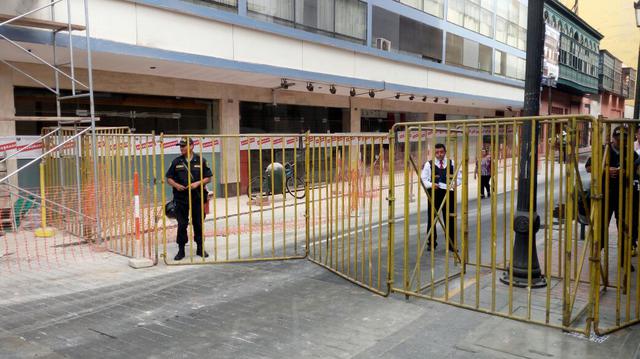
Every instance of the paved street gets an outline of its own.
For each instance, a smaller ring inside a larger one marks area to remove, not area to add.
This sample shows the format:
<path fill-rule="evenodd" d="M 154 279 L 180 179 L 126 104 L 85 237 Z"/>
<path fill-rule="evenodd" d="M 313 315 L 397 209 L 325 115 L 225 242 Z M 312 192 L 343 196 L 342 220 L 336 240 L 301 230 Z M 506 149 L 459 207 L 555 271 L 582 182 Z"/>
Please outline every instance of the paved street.
<path fill-rule="evenodd" d="M 640 358 L 640 333 L 637 326 L 621 330 L 610 336 L 586 338 L 545 327 L 497 317 L 418 298 L 405 299 L 403 295 L 393 294 L 388 298 L 383 298 L 357 286 L 304 259 L 291 261 L 170 267 L 161 263 L 153 268 L 134 270 L 127 267 L 127 258 L 107 252 L 92 253 L 79 244 L 74 259 L 54 267 L 31 266 L 28 257 L 22 267 L 7 265 L 6 274 L 0 280 L 0 351 L 1 358 L 123 358 L 180 358 L 201 357 L 224 358 L 295 358 L 304 357 L 327 358 L 417 358 L 600 358 L 606 355 L 617 358 Z M 412 202 L 410 216 L 403 219 L 401 207 L 397 208 L 396 257 L 401 264 L 403 222 L 408 219 L 413 247 L 417 232 L 415 202 Z M 490 200 L 485 200 L 480 203 L 481 223 L 482 263 L 489 264 Z M 545 289 L 534 293 L 534 315 L 543 313 Z M 487 307 L 491 287 L 483 270 L 481 306 Z M 470 233 L 476 233 L 476 200 L 469 203 Z M 467 304 L 474 301 L 473 265 L 468 273 Z M 443 251 L 440 247 L 436 253 L 435 271 L 439 278 L 444 266 Z M 505 310 L 505 287 L 498 283 L 498 310 Z M 450 284 L 453 301 L 458 302 L 459 280 L 453 279 Z M 429 281 L 428 254 L 422 265 L 422 284 Z M 518 301 L 514 291 L 515 313 L 520 317 L 526 302 Z M 401 270 L 395 267 L 395 286 L 402 286 Z M 554 304 L 552 308 L 552 322 L 556 322 L 561 309 Z M 377 223 L 375 212 L 373 224 L 387 232 L 387 222 Z M 500 260 L 503 247 L 498 239 L 496 249 Z M 558 282 L 553 282 L 553 299 L 557 298 Z M 474 236 L 469 252 L 474 253 L 476 244 Z M 443 286 L 438 286 L 436 296 L 442 295 Z M 502 203 L 503 194 L 497 193 L 498 204 Z M 422 209 L 423 227 L 426 215 Z M 500 204 L 497 212 L 502 219 Z M 412 266 L 415 252 L 411 253 Z"/>
<path fill-rule="evenodd" d="M 600 358 L 604 356 L 619 358 L 639 357 L 640 333 L 637 328 L 625 329 L 610 336 L 591 341 L 548 328 L 495 317 L 421 299 L 406 300 L 397 294 L 385 299 L 358 287 L 305 260 L 265 263 L 168 268 L 164 266 L 141 270 L 128 269 L 121 257 L 106 255 L 96 259 L 95 271 L 58 271 L 58 280 L 48 276 L 19 273 L 13 277 L 14 291 L 7 289 L 8 278 L 1 279 L 7 297 L 0 306 L 0 357 L 5 358 L 124 358 L 180 358 L 201 357 L 224 358 L 292 358 L 309 357 L 326 358 L 373 357 L 396 358 L 552 358 Z M 41 288 L 40 296 L 22 296 L 28 280 L 30 289 Z M 48 290 L 52 285 L 64 291 L 60 294 Z"/>

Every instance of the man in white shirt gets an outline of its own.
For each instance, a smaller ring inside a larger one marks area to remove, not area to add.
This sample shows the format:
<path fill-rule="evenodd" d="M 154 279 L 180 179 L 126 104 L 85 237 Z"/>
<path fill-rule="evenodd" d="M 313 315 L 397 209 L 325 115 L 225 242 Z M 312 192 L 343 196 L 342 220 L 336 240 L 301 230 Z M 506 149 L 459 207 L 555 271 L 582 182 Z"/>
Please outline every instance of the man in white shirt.
<path fill-rule="evenodd" d="M 456 187 L 462 184 L 462 174 L 459 170 L 455 175 L 455 162 L 446 158 L 446 146 L 440 142 L 435 145 L 435 159 L 425 163 L 421 173 L 421 179 L 428 191 L 430 197 L 432 193 L 431 189 L 433 186 L 434 206 L 434 219 L 437 211 L 448 196 L 448 204 L 442 208 L 442 220 L 444 225 L 447 226 L 446 215 L 450 213 L 450 222 L 447 230 L 449 237 L 450 249 L 453 250 L 456 227 L 455 222 L 456 219 L 454 209 L 455 193 Z M 427 214 L 428 232 L 432 225 L 431 218 L 431 202 L 430 200 Z M 434 226 L 433 238 L 434 238 L 433 248 L 437 248 L 437 232 Z M 427 249 L 430 252 L 431 246 L 429 242 Z M 452 186 L 446 184 L 447 180 Z M 431 240 L 431 236 L 429 236 L 429 241 Z"/>

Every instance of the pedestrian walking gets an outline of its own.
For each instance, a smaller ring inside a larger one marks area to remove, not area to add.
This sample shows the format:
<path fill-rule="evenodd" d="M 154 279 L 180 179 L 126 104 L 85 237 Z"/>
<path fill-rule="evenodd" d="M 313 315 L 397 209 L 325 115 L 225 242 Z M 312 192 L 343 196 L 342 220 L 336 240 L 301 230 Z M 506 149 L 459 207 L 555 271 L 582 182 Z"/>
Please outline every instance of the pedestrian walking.
<path fill-rule="evenodd" d="M 454 238 L 456 229 L 454 205 L 456 187 L 462 184 L 462 173 L 459 171 L 455 174 L 455 164 L 453 160 L 447 159 L 445 145 L 439 142 L 435 146 L 435 159 L 426 162 L 423 167 L 421 174 L 421 179 L 426 189 L 429 196 L 433 193 L 434 206 L 430 207 L 431 201 L 429 201 L 427 216 L 427 234 L 432 226 L 431 219 L 431 211 L 434 211 L 434 220 L 438 214 L 437 211 L 445 200 L 448 203 L 443 207 L 441 216 L 444 226 L 447 227 L 446 215 L 449 214 L 451 219 L 448 228 L 442 228 L 448 233 L 450 248 L 455 248 Z M 435 226 L 433 229 L 434 249 L 437 247 L 437 232 Z M 427 250 L 431 251 L 431 244 L 427 243 Z M 447 179 L 447 172 L 449 175 L 449 184 L 446 183 Z"/>
<path fill-rule="evenodd" d="M 208 258 L 208 254 L 204 249 L 202 242 L 203 225 L 202 220 L 202 211 L 208 195 L 205 185 L 211 181 L 212 173 L 205 160 L 193 152 L 194 148 L 193 141 L 189 138 L 182 138 L 179 143 L 181 155 L 173 160 L 166 174 L 167 182 L 173 189 L 173 197 L 176 207 L 176 217 L 178 224 L 176 241 L 179 249 L 173 260 L 179 261 L 185 257 L 185 246 L 188 240 L 187 230 L 189 223 L 189 206 L 191 206 L 191 222 L 194 234 L 194 241 L 197 246 L 196 255 Z"/>
<path fill-rule="evenodd" d="M 491 155 L 487 149 L 482 149 L 482 158 L 481 156 L 480 167 L 476 159 L 476 166 L 474 175 L 474 179 L 477 179 L 478 172 L 480 172 L 480 180 L 481 184 L 480 191 L 480 198 L 485 198 L 485 189 L 486 191 L 486 197 L 490 199 L 491 193 L 491 188 L 490 184 L 491 178 Z"/>

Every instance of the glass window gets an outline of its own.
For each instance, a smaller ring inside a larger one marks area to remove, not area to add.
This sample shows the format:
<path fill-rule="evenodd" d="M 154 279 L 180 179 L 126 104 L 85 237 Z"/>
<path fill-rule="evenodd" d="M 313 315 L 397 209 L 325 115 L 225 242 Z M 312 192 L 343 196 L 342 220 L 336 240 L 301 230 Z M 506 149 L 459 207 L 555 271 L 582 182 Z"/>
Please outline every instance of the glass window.
<path fill-rule="evenodd" d="M 466 28 L 479 33 L 480 15 L 480 9 L 479 5 L 472 3 L 471 1 L 467 1 L 465 5 L 464 26 Z"/>
<path fill-rule="evenodd" d="M 442 18 L 444 14 L 444 0 L 424 0 L 424 6 L 423 10 L 427 13 L 431 14 L 438 17 Z"/>
<path fill-rule="evenodd" d="M 261 18 L 265 20 L 270 20 L 274 22 L 280 22 L 277 20 L 284 20 L 290 22 L 294 22 L 293 5 L 294 5 L 293 0 L 248 0 L 247 6 L 249 11 L 266 16 Z"/>
<path fill-rule="evenodd" d="M 444 9 L 444 0 L 396 0 L 405 4 L 435 16 L 442 18 Z"/>
<path fill-rule="evenodd" d="M 507 19 L 511 22 L 517 24 L 519 20 L 519 1 L 517 0 L 511 0 L 510 4 L 509 5 L 509 14 Z"/>
<path fill-rule="evenodd" d="M 527 28 L 527 20 L 528 12 L 527 7 L 521 4 L 520 3 L 519 16 L 519 26 L 525 29 Z"/>
<path fill-rule="evenodd" d="M 482 71 L 490 73 L 492 69 L 492 57 L 493 53 L 492 48 L 489 47 L 484 45 L 480 44 L 479 49 L 479 69 Z"/>
<path fill-rule="evenodd" d="M 391 49 L 398 51 L 400 27 L 400 15 L 388 11 L 378 7 L 373 7 L 372 22 L 372 46 L 376 48 L 378 39 L 382 39 L 390 41 Z"/>
<path fill-rule="evenodd" d="M 494 10 L 494 0 L 482 0 L 481 3 L 482 7 L 487 10 L 492 11 Z"/>
<path fill-rule="evenodd" d="M 494 58 L 494 74 L 520 80 L 524 80 L 525 76 L 526 66 L 526 60 L 503 52 L 495 49 Z"/>
<path fill-rule="evenodd" d="M 373 10 L 372 46 L 376 46 L 382 39 L 387 40 L 391 42 L 391 50 L 409 54 L 417 55 L 424 59 L 434 60 L 438 62 L 442 60 L 442 30 L 427 25 L 409 18 L 390 12 L 378 7 L 374 7 Z"/>
<path fill-rule="evenodd" d="M 295 9 L 296 10 L 295 19 L 296 23 L 313 29 L 317 29 L 334 32 L 334 9 L 332 1 L 302 0 L 296 0 Z"/>
<path fill-rule="evenodd" d="M 493 13 L 484 9 L 481 10 L 480 29 L 480 33 L 484 35 L 489 37 L 493 37 Z"/>
<path fill-rule="evenodd" d="M 501 18 L 507 19 L 509 14 L 509 10 L 510 0 L 497 0 L 497 4 L 496 11 L 497 15 L 503 17 Z"/>
<path fill-rule="evenodd" d="M 449 22 L 462 26 L 464 25 L 464 8 L 465 0 L 449 0 L 448 13 L 447 18 Z"/>
<path fill-rule="evenodd" d="M 506 37 L 507 39 L 507 21 L 500 17 L 497 17 L 496 22 L 496 32 L 495 39 L 500 42 L 505 43 L 507 42 Z"/>
<path fill-rule="evenodd" d="M 290 26 L 298 27 L 308 31 L 325 33 L 331 36 L 357 42 L 364 42 L 366 38 L 367 20 L 367 8 L 366 3 L 360 0 L 248 0 L 247 7 L 250 16 L 263 20 Z"/>
<path fill-rule="evenodd" d="M 401 2 L 412 7 L 422 10 L 423 0 L 400 0 L 400 2 Z"/>
<path fill-rule="evenodd" d="M 446 63 L 454 65 L 463 65 L 463 58 L 464 38 L 447 32 L 446 41 Z"/>
<path fill-rule="evenodd" d="M 447 33 L 446 63 L 473 69 L 477 69 L 482 71 L 491 72 L 492 62 L 492 49 L 488 47 L 471 40 L 455 35 L 451 33 Z"/>
<path fill-rule="evenodd" d="M 518 43 L 519 29 L 517 25 L 513 23 L 509 22 L 508 24 L 507 39 L 507 44 L 513 47 L 517 47 Z"/>
<path fill-rule="evenodd" d="M 367 7 L 366 3 L 356 0 L 335 0 L 335 10 L 336 14 L 335 23 L 335 30 L 338 34 L 342 34 L 357 39 L 366 39 L 367 19 Z M 319 0 L 322 2 L 330 2 L 326 0 Z"/>
<path fill-rule="evenodd" d="M 494 55 L 494 72 L 496 75 L 505 76 L 506 74 L 506 55 L 503 51 L 495 50 Z"/>

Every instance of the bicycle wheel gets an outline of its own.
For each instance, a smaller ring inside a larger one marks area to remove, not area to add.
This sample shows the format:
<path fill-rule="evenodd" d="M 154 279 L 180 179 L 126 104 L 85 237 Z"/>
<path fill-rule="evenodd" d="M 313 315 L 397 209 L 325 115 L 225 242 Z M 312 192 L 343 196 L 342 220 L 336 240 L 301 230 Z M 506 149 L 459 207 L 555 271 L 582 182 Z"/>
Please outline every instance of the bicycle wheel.
<path fill-rule="evenodd" d="M 292 176 L 287 178 L 286 185 L 288 193 L 295 197 L 299 199 L 301 199 L 305 197 L 305 186 L 304 182 L 301 177 L 295 178 Z"/>
<path fill-rule="evenodd" d="M 261 177 L 257 176 L 252 178 L 248 186 L 247 187 L 247 191 L 246 193 L 248 197 L 252 200 L 265 195 L 265 189 L 263 186 L 263 190 L 261 193 L 260 189 Z"/>

